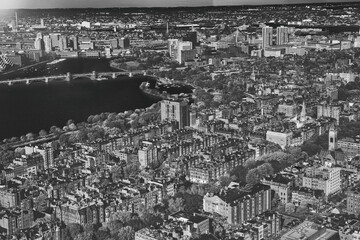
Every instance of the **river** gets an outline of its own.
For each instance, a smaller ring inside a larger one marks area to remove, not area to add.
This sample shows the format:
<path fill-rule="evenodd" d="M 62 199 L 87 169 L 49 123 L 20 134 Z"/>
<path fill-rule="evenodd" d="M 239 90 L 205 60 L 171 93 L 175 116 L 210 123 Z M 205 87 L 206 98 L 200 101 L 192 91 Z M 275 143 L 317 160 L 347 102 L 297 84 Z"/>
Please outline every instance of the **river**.
<path fill-rule="evenodd" d="M 101 81 L 92 81 L 87 78 L 77 79 L 70 82 L 60 81 L 52 81 L 48 83 L 15 84 L 11 86 L 4 85 L 0 86 L 0 139 L 9 138 L 14 136 L 18 137 L 30 132 L 38 133 L 42 129 L 48 130 L 53 125 L 60 127 L 64 126 L 69 119 L 73 119 L 76 122 L 86 121 L 88 116 L 104 112 L 121 112 L 127 110 L 147 107 L 159 100 L 145 94 L 139 89 L 139 85 L 144 81 L 154 82 L 155 79 L 148 77 L 140 76 L 131 78 L 127 77 L 122 77 Z M 8 79 L 66 74 L 67 72 L 76 73 L 87 73 L 93 71 L 104 72 L 113 71 L 109 65 L 109 59 L 70 59 L 52 66 L 46 64 L 24 71 L 20 71 L 7 75 L 0 75 L 1 80 Z"/>

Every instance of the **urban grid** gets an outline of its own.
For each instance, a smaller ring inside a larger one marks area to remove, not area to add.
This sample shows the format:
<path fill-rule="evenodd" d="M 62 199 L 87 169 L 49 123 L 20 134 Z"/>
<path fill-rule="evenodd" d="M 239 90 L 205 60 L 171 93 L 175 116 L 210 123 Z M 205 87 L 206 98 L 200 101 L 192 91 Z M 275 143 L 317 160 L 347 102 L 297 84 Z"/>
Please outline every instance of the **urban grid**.
<path fill-rule="evenodd" d="M 32 86 L 62 81 L 67 84 L 78 81 L 76 74 L 67 71 L 52 77 L 51 71 L 43 75 L 36 75 L 37 68 L 57 67 L 72 59 L 107 60 L 114 71 L 107 74 L 94 70 L 82 76 L 93 82 L 119 81 L 138 78 L 145 79 L 139 86 L 143 94 L 159 101 L 144 108 L 132 109 L 122 112 L 103 112 L 90 115 L 80 123 L 70 119 L 61 126 L 28 131 L 22 135 L 1 139 L 0 152 L 0 239 L 43 240 L 253 240 L 353 240 L 360 238 L 360 2 L 347 3 L 187 8 L 36 9 L 0 10 L 0 91 L 20 86 L 25 89 Z M 17 73 L 29 71 L 29 77 L 18 77 Z"/>

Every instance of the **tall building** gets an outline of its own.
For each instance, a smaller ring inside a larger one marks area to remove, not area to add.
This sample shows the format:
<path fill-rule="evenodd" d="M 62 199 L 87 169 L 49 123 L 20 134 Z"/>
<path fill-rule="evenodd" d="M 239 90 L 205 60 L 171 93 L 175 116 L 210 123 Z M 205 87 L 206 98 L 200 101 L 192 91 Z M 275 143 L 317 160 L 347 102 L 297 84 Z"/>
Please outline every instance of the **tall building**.
<path fill-rule="evenodd" d="M 351 188 L 347 190 L 346 195 L 347 193 L 347 211 L 349 214 L 353 214 L 357 217 L 360 213 L 360 189 L 359 185 L 356 186 Z"/>
<path fill-rule="evenodd" d="M 192 32 L 187 32 L 185 36 L 183 37 L 183 41 L 187 41 L 192 43 L 192 48 L 194 49 L 197 44 L 197 32 L 195 31 L 190 31 Z"/>
<path fill-rule="evenodd" d="M 44 50 L 44 42 L 41 38 L 37 38 L 34 43 L 34 46 L 36 50 Z"/>
<path fill-rule="evenodd" d="M 42 19 L 41 17 L 40 22 L 41 27 L 44 27 L 45 26 L 44 21 L 43 17 Z"/>
<path fill-rule="evenodd" d="M 168 51 L 171 58 L 176 58 L 178 45 L 179 40 L 177 39 L 169 39 L 168 42 Z"/>
<path fill-rule="evenodd" d="M 328 141 L 329 147 L 329 151 L 335 151 L 337 148 L 337 130 L 335 126 L 333 125 L 332 125 L 329 130 L 329 137 Z"/>
<path fill-rule="evenodd" d="M 252 186 L 248 185 L 242 189 L 236 188 L 231 189 L 226 191 L 222 191 L 218 194 L 213 194 L 207 193 L 203 198 L 203 211 L 211 213 L 217 213 L 222 216 L 227 218 L 227 222 L 230 224 L 242 224 L 267 211 L 271 209 L 271 191 L 270 187 L 262 184 L 257 184 Z"/>
<path fill-rule="evenodd" d="M 59 41 L 59 50 L 62 51 L 66 49 L 67 49 L 68 45 L 68 40 L 67 36 L 60 36 Z"/>
<path fill-rule="evenodd" d="M 59 47 L 59 40 L 60 34 L 58 33 L 51 33 L 50 35 L 50 39 L 51 37 L 53 47 Z"/>
<path fill-rule="evenodd" d="M 52 45 L 52 41 L 50 36 L 49 35 L 45 35 L 43 39 L 45 47 L 45 51 L 48 52 L 52 51 L 53 46 Z"/>
<path fill-rule="evenodd" d="M 341 168 L 337 167 L 326 166 L 323 166 L 319 167 L 310 167 L 305 170 L 305 174 L 303 178 L 303 187 L 305 187 L 314 190 L 321 190 L 324 192 L 325 196 L 328 196 L 341 190 L 341 179 L 340 174 Z"/>
<path fill-rule="evenodd" d="M 263 40 L 262 41 L 262 46 L 264 50 L 266 48 L 273 45 L 272 43 L 273 33 L 273 29 L 274 28 L 270 27 L 267 26 L 262 28 L 262 36 Z"/>
<path fill-rule="evenodd" d="M 345 153 L 348 158 L 352 158 L 356 156 L 360 155 L 360 137 L 359 135 L 353 138 L 348 138 L 340 139 L 338 142 L 338 148 L 339 148 Z"/>
<path fill-rule="evenodd" d="M 189 106 L 187 101 L 181 100 L 165 100 L 161 101 L 161 119 L 162 121 L 167 120 L 175 120 L 178 122 L 178 126 L 180 129 L 190 125 L 190 111 Z"/>
<path fill-rule="evenodd" d="M 339 124 L 340 114 L 340 106 L 332 105 L 325 103 L 323 104 L 321 104 L 317 105 L 317 118 L 325 117 L 329 117 L 337 120 L 337 124 Z"/>
<path fill-rule="evenodd" d="M 158 158 L 157 149 L 155 145 L 152 142 L 148 141 L 143 141 L 139 150 L 138 151 L 138 159 L 140 163 L 141 167 L 147 167 L 157 162 Z"/>
<path fill-rule="evenodd" d="M 288 27 L 280 26 L 281 27 L 277 27 L 276 32 L 276 43 L 277 45 L 281 45 L 285 44 L 289 42 L 289 32 Z"/>
<path fill-rule="evenodd" d="M 71 46 L 75 51 L 78 50 L 79 46 L 79 44 L 78 37 L 76 36 L 72 36 L 70 40 L 71 40 Z"/>
<path fill-rule="evenodd" d="M 36 38 L 37 39 L 43 39 L 43 34 L 40 32 L 38 32 Z"/>
<path fill-rule="evenodd" d="M 192 43 L 188 41 L 186 42 L 178 42 L 177 50 L 177 54 L 176 59 L 180 64 L 187 60 L 191 60 L 190 59 L 195 57 L 197 51 L 191 51 L 192 49 Z M 191 54 L 194 53 L 195 53 L 195 54 Z"/>
<path fill-rule="evenodd" d="M 119 39 L 119 47 L 123 49 L 128 49 L 130 46 L 130 42 L 129 38 L 125 38 L 127 37 Z"/>

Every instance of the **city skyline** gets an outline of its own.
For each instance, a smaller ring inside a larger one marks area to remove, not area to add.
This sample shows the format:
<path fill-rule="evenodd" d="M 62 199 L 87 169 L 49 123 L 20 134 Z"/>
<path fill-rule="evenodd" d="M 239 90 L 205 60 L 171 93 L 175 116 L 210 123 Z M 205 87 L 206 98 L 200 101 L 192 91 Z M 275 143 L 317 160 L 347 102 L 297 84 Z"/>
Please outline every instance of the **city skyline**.
<path fill-rule="evenodd" d="M 139 0 L 106 0 L 102 1 L 94 0 L 64 0 L 60 1 L 54 0 L 17 0 L 9 1 L 1 0 L 0 9 L 25 9 L 29 8 L 33 9 L 40 8 L 38 9 L 47 8 L 103 8 L 122 7 L 126 8 L 135 7 L 185 7 L 208 6 L 221 6 L 244 5 L 258 5 L 281 4 L 321 3 L 346 2 L 355 2 L 358 0 L 286 0 L 271 0 L 267 1 L 261 0 L 198 0 L 194 1 L 184 0 L 149 0 L 145 1 Z"/>

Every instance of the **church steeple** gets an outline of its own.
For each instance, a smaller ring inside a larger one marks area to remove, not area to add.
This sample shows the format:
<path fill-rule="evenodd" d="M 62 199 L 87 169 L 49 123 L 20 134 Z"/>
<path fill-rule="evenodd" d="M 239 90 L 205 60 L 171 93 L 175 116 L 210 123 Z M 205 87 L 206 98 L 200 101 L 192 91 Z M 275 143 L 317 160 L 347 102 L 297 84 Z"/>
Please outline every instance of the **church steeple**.
<path fill-rule="evenodd" d="M 337 129 L 335 125 L 336 124 L 332 124 L 329 130 L 329 151 L 335 151 L 337 148 Z"/>
<path fill-rule="evenodd" d="M 251 80 L 255 81 L 256 80 L 256 76 L 254 66 L 253 69 L 252 73 L 250 77 Z"/>
<path fill-rule="evenodd" d="M 305 101 L 303 101 L 301 113 L 300 117 L 300 121 L 305 121 L 306 119 L 306 106 Z"/>

